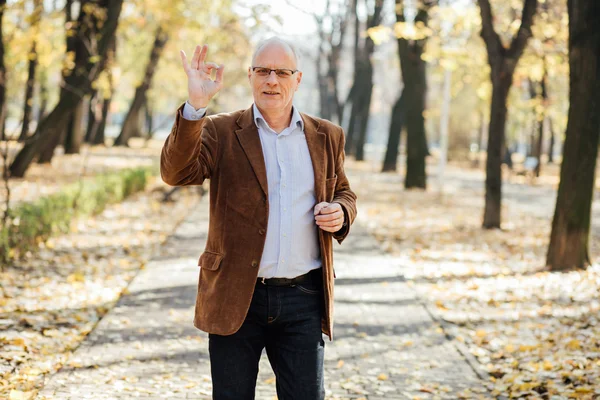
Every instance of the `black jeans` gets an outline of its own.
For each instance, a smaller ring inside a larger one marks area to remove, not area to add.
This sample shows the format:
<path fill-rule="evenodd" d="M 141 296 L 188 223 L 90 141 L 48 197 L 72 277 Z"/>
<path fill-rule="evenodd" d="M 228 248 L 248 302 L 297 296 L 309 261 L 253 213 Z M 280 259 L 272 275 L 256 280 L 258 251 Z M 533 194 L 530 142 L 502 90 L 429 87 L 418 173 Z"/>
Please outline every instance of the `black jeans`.
<path fill-rule="evenodd" d="M 236 333 L 226 336 L 209 334 L 209 349 L 214 400 L 248 400 L 255 399 L 255 391 L 259 362 L 263 348 L 266 348 L 267 355 L 276 377 L 276 387 L 278 400 L 323 400 L 325 395 L 323 371 L 324 353 L 324 342 L 321 332 L 322 300 L 322 282 L 318 269 L 312 281 L 291 287 L 285 286 L 268 286 L 257 282 L 247 317 L 242 326 Z"/>

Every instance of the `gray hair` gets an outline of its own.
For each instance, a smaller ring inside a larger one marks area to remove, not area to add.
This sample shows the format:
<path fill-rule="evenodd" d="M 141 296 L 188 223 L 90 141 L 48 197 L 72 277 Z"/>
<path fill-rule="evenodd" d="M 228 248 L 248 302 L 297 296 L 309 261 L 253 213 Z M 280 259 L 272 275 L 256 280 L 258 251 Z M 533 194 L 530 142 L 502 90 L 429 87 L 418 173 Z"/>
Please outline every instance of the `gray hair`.
<path fill-rule="evenodd" d="M 264 40 L 260 41 L 255 48 L 252 57 L 252 64 L 254 67 L 255 60 L 258 53 L 267 45 L 273 43 L 277 43 L 281 44 L 289 49 L 294 57 L 296 64 L 296 68 L 299 68 L 299 63 L 300 59 L 298 54 L 294 46 L 288 41 L 275 36 Z"/>

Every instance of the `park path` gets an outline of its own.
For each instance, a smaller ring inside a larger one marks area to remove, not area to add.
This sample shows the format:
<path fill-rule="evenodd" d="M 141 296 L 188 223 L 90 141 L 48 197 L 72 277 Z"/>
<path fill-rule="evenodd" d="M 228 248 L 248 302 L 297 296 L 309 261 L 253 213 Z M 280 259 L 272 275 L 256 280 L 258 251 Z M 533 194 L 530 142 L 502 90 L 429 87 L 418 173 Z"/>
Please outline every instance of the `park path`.
<path fill-rule="evenodd" d="M 206 239 L 208 220 L 208 204 L 206 196 L 166 242 L 160 255 L 139 272 L 117 304 L 99 323 L 74 353 L 69 363 L 48 379 L 37 399 L 209 399 L 211 391 L 207 335 L 192 326 L 198 274 L 197 260 Z M 334 341 L 326 340 L 326 386 L 328 399 L 438 399 L 485 398 L 482 382 L 455 343 L 448 339 L 441 328 L 428 311 L 427 300 L 418 298 L 411 286 L 404 278 L 405 266 L 381 250 L 378 243 L 357 220 L 348 239 L 340 247 L 335 242 L 336 283 Z M 274 378 L 265 356 L 262 360 L 257 387 L 257 399 L 276 399 Z"/>

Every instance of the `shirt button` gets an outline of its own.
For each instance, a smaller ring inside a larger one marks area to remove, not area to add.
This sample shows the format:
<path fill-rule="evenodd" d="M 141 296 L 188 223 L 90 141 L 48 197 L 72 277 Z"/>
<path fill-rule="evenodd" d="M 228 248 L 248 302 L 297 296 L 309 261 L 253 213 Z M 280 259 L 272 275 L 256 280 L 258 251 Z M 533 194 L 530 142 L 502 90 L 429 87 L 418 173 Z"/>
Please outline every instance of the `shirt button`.
<path fill-rule="evenodd" d="M 259 234 L 261 235 L 265 234 L 265 229 L 261 229 L 263 228 L 259 229 Z"/>
<path fill-rule="evenodd" d="M 256 267 L 258 266 L 258 262 L 255 260 L 253 260 L 251 264 L 253 266 L 251 267 Z"/>

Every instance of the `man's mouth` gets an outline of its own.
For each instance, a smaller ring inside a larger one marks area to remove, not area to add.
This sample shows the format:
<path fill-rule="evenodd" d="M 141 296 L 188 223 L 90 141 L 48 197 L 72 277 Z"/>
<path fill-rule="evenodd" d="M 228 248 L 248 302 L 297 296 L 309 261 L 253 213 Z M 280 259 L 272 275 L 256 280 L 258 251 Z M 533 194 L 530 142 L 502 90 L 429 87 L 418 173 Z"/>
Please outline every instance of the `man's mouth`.
<path fill-rule="evenodd" d="M 270 96 L 278 95 L 279 93 L 280 92 L 270 91 L 265 91 L 262 93 Z"/>

